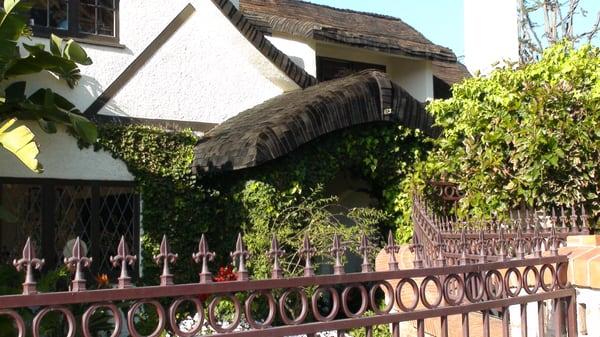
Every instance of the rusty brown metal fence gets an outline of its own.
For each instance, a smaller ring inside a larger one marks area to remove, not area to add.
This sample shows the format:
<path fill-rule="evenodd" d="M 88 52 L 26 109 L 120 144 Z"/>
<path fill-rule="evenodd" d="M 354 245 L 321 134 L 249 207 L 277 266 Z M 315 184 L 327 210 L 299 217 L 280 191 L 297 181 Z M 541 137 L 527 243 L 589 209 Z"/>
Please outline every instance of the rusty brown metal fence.
<path fill-rule="evenodd" d="M 388 254 L 388 271 L 373 272 L 367 237 L 357 238 L 356 243 L 363 255 L 362 273 L 344 273 L 343 256 L 347 247 L 336 235 L 332 240 L 333 275 L 316 275 L 312 259 L 316 252 L 307 236 L 299 252 L 304 259 L 304 275 L 296 278 L 283 275 L 279 261 L 284 253 L 274 237 L 269 253 L 273 265 L 270 279 L 253 280 L 245 266 L 250 258 L 241 235 L 231 255 L 237 267 L 235 281 L 214 283 L 208 265 L 214 256 L 204 236 L 200 239 L 197 252 L 178 255 L 171 251 L 165 236 L 154 261 L 162 267 L 162 273 L 155 286 L 134 287 L 127 270 L 137 258 L 129 253 L 123 238 L 109 261 L 122 272 L 114 289 L 87 290 L 84 270 L 96 262 L 85 256 L 78 238 L 73 246 L 72 256 L 64 261 L 73 274 L 69 292 L 41 293 L 37 292 L 34 270 L 43 266 L 43 260 L 36 258 L 34 247 L 29 240 L 25 245 L 22 258 L 13 262 L 16 268 L 25 271 L 23 294 L 0 296 L 0 315 L 12 320 L 19 337 L 42 336 L 40 327 L 45 317 L 53 312 L 63 316 L 68 337 L 81 333 L 86 337 L 93 337 L 90 321 L 96 311 L 105 310 L 111 317 L 112 337 L 117 337 L 126 329 L 131 336 L 140 337 L 135 316 L 150 307 L 157 313 L 156 325 L 150 336 L 157 337 L 166 329 L 174 335 L 186 337 L 201 335 L 208 329 L 216 336 L 291 336 L 301 334 L 313 335 L 325 331 L 346 332 L 356 328 L 365 329 L 365 336 L 370 336 L 374 325 L 390 325 L 394 337 L 400 336 L 400 322 L 415 321 L 416 336 L 425 336 L 425 320 L 434 320 L 441 337 L 449 336 L 449 317 L 459 315 L 463 337 L 470 335 L 470 313 L 480 313 L 483 336 L 487 337 L 494 333 L 510 336 L 509 306 L 520 307 L 521 336 L 528 336 L 528 303 L 538 304 L 538 336 L 545 336 L 548 326 L 557 335 L 577 336 L 575 290 L 565 281 L 569 258 L 558 254 L 557 248 L 567 233 L 551 227 L 549 231 L 523 231 L 500 227 L 499 232 L 466 229 L 458 231 L 455 223 L 441 221 L 430 214 L 420 199 L 415 199 L 413 218 L 415 226 L 415 238 L 411 248 L 414 253 L 414 268 L 400 270 L 396 257 L 399 247 L 390 233 L 385 249 Z M 179 259 L 191 259 L 199 265 L 198 283 L 175 284 L 169 267 Z M 195 308 L 195 322 L 185 330 L 181 327 L 178 313 L 183 304 Z M 220 316 L 217 309 L 221 301 L 231 302 L 233 314 L 228 320 Z M 552 320 L 548 321 L 543 314 L 548 300 L 552 303 Z M 492 316 L 501 322 L 501 331 L 491 331 L 490 322 Z M 263 312 L 257 312 L 255 303 L 263 302 Z M 83 307 L 81 315 L 75 314 L 73 307 Z M 550 254 L 542 254 L 542 246 L 546 247 Z M 584 217 L 579 232 L 586 226 Z"/>

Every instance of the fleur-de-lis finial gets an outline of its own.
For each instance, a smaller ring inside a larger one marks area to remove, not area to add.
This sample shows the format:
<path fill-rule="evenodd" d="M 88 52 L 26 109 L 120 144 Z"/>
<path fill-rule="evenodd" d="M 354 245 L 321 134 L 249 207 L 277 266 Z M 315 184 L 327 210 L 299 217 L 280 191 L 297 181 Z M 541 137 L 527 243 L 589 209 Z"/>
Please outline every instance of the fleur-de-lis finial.
<path fill-rule="evenodd" d="M 446 264 L 446 260 L 444 256 L 444 251 L 446 246 L 443 240 L 442 234 L 438 233 L 436 240 L 435 247 L 437 251 L 437 254 L 436 263 L 438 267 L 444 267 Z"/>
<path fill-rule="evenodd" d="M 213 260 L 215 256 L 215 253 L 209 251 L 207 242 L 204 234 L 203 233 L 199 242 L 198 252 L 192 255 L 192 257 L 196 263 L 201 263 L 201 271 L 199 275 L 200 283 L 208 283 L 212 282 L 212 275 L 208 269 L 208 262 Z"/>
<path fill-rule="evenodd" d="M 314 255 L 316 252 L 316 250 L 312 245 L 308 236 L 308 234 L 305 234 L 304 237 L 302 249 L 299 252 L 302 257 L 303 255 L 305 259 L 304 276 L 306 277 L 310 277 L 315 275 L 314 270 L 311 259 Z"/>
<path fill-rule="evenodd" d="M 368 273 L 373 271 L 372 267 L 369 261 L 369 253 L 370 249 L 368 237 L 363 233 L 361 236 L 361 242 L 359 248 L 359 252 L 360 250 L 363 260 L 361 266 L 361 271 L 364 273 Z"/>
<path fill-rule="evenodd" d="M 481 227 L 479 233 L 479 237 L 478 244 L 480 248 L 479 261 L 481 263 L 485 263 L 487 260 L 487 246 L 485 240 L 485 236 L 484 229 L 485 228 Z"/>
<path fill-rule="evenodd" d="M 468 244 L 466 238 L 466 231 L 464 227 L 463 227 L 461 231 L 460 241 L 461 255 L 459 263 L 461 265 L 466 265 L 468 262 L 467 256 L 467 252 Z"/>
<path fill-rule="evenodd" d="M 565 233 L 569 231 L 568 227 L 567 226 L 568 219 L 565 213 L 564 206 L 561 205 L 561 214 L 559 220 L 560 218 L 561 226 L 561 232 Z"/>
<path fill-rule="evenodd" d="M 72 250 L 72 256 L 64 259 L 64 263 L 71 272 L 74 272 L 74 279 L 72 280 L 72 284 L 71 291 L 75 292 L 82 291 L 86 290 L 86 281 L 84 277 L 82 268 L 89 268 L 92 262 L 92 258 L 85 257 L 83 246 L 79 237 L 77 237 L 74 243 Z"/>
<path fill-rule="evenodd" d="M 500 227 L 499 232 L 499 238 L 498 242 L 499 246 L 499 261 L 506 261 L 507 257 L 506 246 L 505 248 L 506 244 L 505 232 L 503 227 Z"/>
<path fill-rule="evenodd" d="M 525 240 L 523 238 L 523 233 L 521 228 L 519 227 L 517 230 L 517 235 L 516 240 L 517 246 L 516 251 L 516 255 L 518 259 L 524 259 L 525 255 L 524 248 L 524 244 Z"/>
<path fill-rule="evenodd" d="M 400 268 L 398 268 L 398 263 L 396 259 L 395 254 L 399 252 L 400 247 L 395 244 L 395 241 L 394 236 L 391 230 L 390 230 L 388 234 L 387 246 L 386 244 L 385 249 L 385 250 L 388 255 L 388 266 L 390 271 L 396 271 Z"/>
<path fill-rule="evenodd" d="M 419 243 L 419 242 L 416 235 L 414 235 L 413 234 L 412 243 L 409 248 L 413 254 L 413 264 L 414 268 L 421 268 L 423 267 L 423 263 L 422 254 L 423 245 Z"/>
<path fill-rule="evenodd" d="M 45 260 L 36 258 L 35 249 L 34 245 L 31 242 L 29 236 L 22 251 L 22 258 L 13 261 L 14 267 L 19 271 L 25 270 L 26 274 L 24 283 L 22 284 L 23 290 L 23 295 L 29 295 L 37 293 L 36 284 L 33 274 L 34 269 L 40 270 L 44 266 Z"/>
<path fill-rule="evenodd" d="M 580 217 L 582 221 L 582 232 L 585 234 L 589 234 L 590 232 L 590 228 L 588 222 L 588 217 L 589 217 L 586 213 L 586 211 L 584 206 L 582 203 L 581 208 L 581 213 Z"/>
<path fill-rule="evenodd" d="M 122 236 L 118 246 L 117 251 L 117 255 L 113 257 L 113 256 L 110 257 L 110 261 L 115 268 L 120 266 L 121 270 L 120 275 L 118 279 L 118 287 L 122 289 L 131 287 L 131 278 L 128 273 L 127 265 L 133 266 L 137 260 L 137 256 L 128 254 L 130 253 L 126 244 L 124 236 Z"/>
<path fill-rule="evenodd" d="M 237 261 L 237 281 L 248 281 L 248 272 L 245 265 L 246 264 L 246 260 L 250 255 L 245 247 L 241 233 L 238 233 L 236 244 L 236 250 L 230 254 L 234 261 L 234 265 Z"/>
<path fill-rule="evenodd" d="M 558 252 L 559 238 L 556 232 L 556 229 L 554 225 L 554 222 L 552 222 L 550 236 L 548 239 L 548 243 L 550 246 L 550 251 L 554 256 L 558 255 Z"/>
<path fill-rule="evenodd" d="M 577 223 L 577 218 L 578 218 L 574 203 L 571 206 L 571 212 L 570 219 L 572 231 L 579 232 L 579 227 Z"/>
<path fill-rule="evenodd" d="M 344 274 L 344 267 L 342 263 L 341 264 L 342 257 L 342 253 L 343 255 L 346 250 L 346 249 L 345 245 L 341 242 L 338 234 L 335 234 L 333 238 L 332 248 L 330 250 L 333 255 L 335 260 L 334 267 L 334 273 L 335 275 L 339 275 Z"/>
<path fill-rule="evenodd" d="M 279 259 L 285 254 L 284 250 L 280 249 L 278 241 L 275 234 L 272 235 L 271 245 L 270 249 L 268 253 L 269 258 L 273 261 L 273 266 L 271 276 L 272 279 L 278 279 L 283 278 L 283 271 L 281 267 Z"/>
<path fill-rule="evenodd" d="M 539 258 L 540 257 L 542 256 L 542 247 L 543 241 L 544 239 L 540 236 L 539 227 L 535 226 L 533 235 L 532 242 L 534 246 L 534 250 L 535 256 Z"/>
<path fill-rule="evenodd" d="M 159 254 L 153 257 L 155 261 L 159 266 L 162 262 L 163 269 L 162 273 L 160 277 L 160 285 L 162 286 L 173 285 L 173 276 L 170 272 L 170 264 L 175 263 L 178 258 L 178 254 L 173 254 L 170 249 L 166 235 L 163 235 L 159 250 Z"/>

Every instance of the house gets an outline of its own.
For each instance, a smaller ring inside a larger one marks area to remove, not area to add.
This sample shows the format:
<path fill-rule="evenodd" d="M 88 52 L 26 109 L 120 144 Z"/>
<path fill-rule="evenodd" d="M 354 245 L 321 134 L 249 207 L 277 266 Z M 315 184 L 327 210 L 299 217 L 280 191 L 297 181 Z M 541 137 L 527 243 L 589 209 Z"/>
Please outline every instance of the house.
<path fill-rule="evenodd" d="M 92 120 L 98 123 L 146 124 L 171 129 L 191 128 L 201 139 L 196 151 L 195 168 L 199 171 L 247 168 L 275 159 L 324 134 L 354 125 L 379 121 L 394 121 L 435 134 L 431 117 L 425 113 L 423 102 L 434 97 L 448 97 L 450 85 L 469 75 L 451 50 L 434 44 L 398 18 L 338 9 L 293 0 L 172 0 L 167 3 L 158 0 L 96 1 L 70 0 L 68 6 L 57 6 L 54 1 L 42 0 L 33 5 L 30 18 L 36 42 L 45 43 L 50 32 L 80 40 L 95 64 L 83 68 L 81 84 L 73 90 L 53 84 L 48 74 L 35 77 L 40 87 L 49 87 L 71 100 Z M 0 197 L 3 205 L 21 218 L 18 224 L 0 223 L 1 260 L 12 260 L 28 235 L 43 245 L 39 249 L 50 267 L 59 263 L 71 237 L 80 236 L 101 269 L 107 268 L 110 251 L 102 248 L 116 243 L 122 234 L 130 242 L 138 242 L 143 223 L 140 214 L 143 203 L 135 189 L 135 178 L 124 163 L 107 152 L 78 148 L 76 140 L 63 131 L 49 136 L 30 122 L 41 148 L 40 160 L 46 168 L 42 175 L 28 172 L 6 152 L 0 152 Z"/>

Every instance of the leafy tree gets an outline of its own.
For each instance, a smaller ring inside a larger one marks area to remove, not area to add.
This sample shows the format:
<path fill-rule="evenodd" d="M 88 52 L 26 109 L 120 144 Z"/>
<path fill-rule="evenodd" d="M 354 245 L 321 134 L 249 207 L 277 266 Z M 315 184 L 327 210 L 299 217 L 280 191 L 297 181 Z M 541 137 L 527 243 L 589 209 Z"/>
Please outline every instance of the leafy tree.
<path fill-rule="evenodd" d="M 597 168 L 600 155 L 600 49 L 586 44 L 577 50 L 568 43 L 559 43 L 546 50 L 539 62 L 523 65 L 508 65 L 496 70 L 486 77 L 474 77 L 454 86 L 452 99 L 433 101 L 428 107 L 443 131 L 429 157 L 418 164 L 417 173 L 411 177 L 413 183 L 422 189 L 429 178 L 441 179 L 442 175 L 459 184 L 466 194 L 461 201 L 461 211 L 477 215 L 488 215 L 495 211 L 500 213 L 519 206 L 536 207 L 553 205 L 568 206 L 574 203 L 585 203 L 597 216 L 600 212 L 600 173 Z"/>
<path fill-rule="evenodd" d="M 27 13 L 30 7 L 27 3 L 19 0 L 5 0 L 3 8 L 0 8 L 0 85 L 4 88 L 4 93 L 0 93 L 0 147 L 12 153 L 29 169 L 39 173 L 43 171 L 43 166 L 36 160 L 39 150 L 35 142 L 35 135 L 27 126 L 18 124 L 19 120 L 35 120 L 46 133 L 57 133 L 57 126 L 61 125 L 81 139 L 85 143 L 94 143 L 98 135 L 95 126 L 81 114 L 79 110 L 65 98 L 48 88 L 41 88 L 29 95 L 26 94 L 27 82 L 21 76 L 48 72 L 65 81 L 70 88 L 75 87 L 81 77 L 78 64 L 89 65 L 93 63 L 82 47 L 72 40 L 66 41 L 54 35 L 51 36 L 49 51 L 45 50 L 45 46 L 40 44 L 21 43 L 20 40 L 27 40 L 31 35 L 31 29 L 27 25 Z M 0 208 L 0 217 L 10 218 L 9 214 Z"/>

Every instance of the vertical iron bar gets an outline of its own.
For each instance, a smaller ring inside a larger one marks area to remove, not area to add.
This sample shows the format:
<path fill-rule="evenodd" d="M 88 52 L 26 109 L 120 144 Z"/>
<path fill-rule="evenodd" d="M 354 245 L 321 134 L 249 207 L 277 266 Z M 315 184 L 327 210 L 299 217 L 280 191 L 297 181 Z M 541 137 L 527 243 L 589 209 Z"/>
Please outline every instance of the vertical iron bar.
<path fill-rule="evenodd" d="M 502 308 L 502 336 L 505 337 L 509 337 L 510 335 L 510 331 L 509 333 L 510 327 L 510 323 L 509 319 L 510 315 L 509 311 L 509 307 L 506 307 Z"/>
<path fill-rule="evenodd" d="M 417 336 L 420 337 L 424 337 L 425 335 L 424 319 L 418 319 L 417 322 Z"/>
<path fill-rule="evenodd" d="M 563 304 L 561 299 L 554 299 L 553 302 L 554 310 L 553 315 L 554 313 L 554 322 L 555 336 L 562 336 L 562 332 L 564 331 L 564 315 Z"/>
<path fill-rule="evenodd" d="M 578 304 L 578 312 L 579 320 L 575 320 L 578 321 L 579 325 L 578 330 L 582 331 L 582 335 L 587 335 L 588 333 L 587 329 L 586 304 L 582 303 Z"/>
<path fill-rule="evenodd" d="M 527 318 L 527 305 L 526 303 L 520 305 L 521 313 L 521 337 L 527 337 L 528 333 Z"/>
<path fill-rule="evenodd" d="M 373 337 L 372 334 L 372 328 L 371 326 L 367 326 L 366 328 L 365 326 L 365 336 L 368 337 Z"/>
<path fill-rule="evenodd" d="M 469 328 L 469 318 L 468 313 L 463 313 L 462 316 L 462 325 L 463 337 L 470 337 Z"/>
<path fill-rule="evenodd" d="M 484 310 L 482 313 L 482 319 L 483 327 L 482 325 L 483 333 L 483 337 L 490 337 L 490 323 L 489 312 L 488 310 Z"/>
<path fill-rule="evenodd" d="M 543 301 L 538 301 L 538 337 L 544 337 L 545 335 L 545 313 L 544 306 L 545 306 Z"/>
<path fill-rule="evenodd" d="M 574 295 L 566 299 L 567 303 L 567 337 L 575 337 L 578 335 L 577 328 L 577 304 L 575 295 Z"/>
<path fill-rule="evenodd" d="M 440 319 L 440 328 L 441 332 L 440 337 L 448 337 L 448 317 L 446 316 L 441 316 Z"/>
<path fill-rule="evenodd" d="M 400 323 L 392 323 L 392 337 L 400 337 Z"/>

